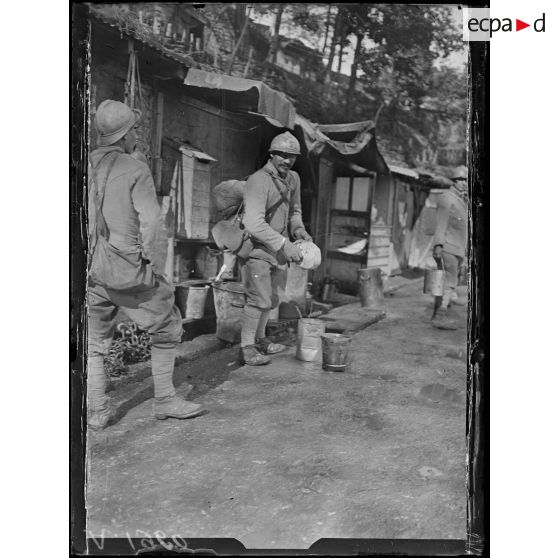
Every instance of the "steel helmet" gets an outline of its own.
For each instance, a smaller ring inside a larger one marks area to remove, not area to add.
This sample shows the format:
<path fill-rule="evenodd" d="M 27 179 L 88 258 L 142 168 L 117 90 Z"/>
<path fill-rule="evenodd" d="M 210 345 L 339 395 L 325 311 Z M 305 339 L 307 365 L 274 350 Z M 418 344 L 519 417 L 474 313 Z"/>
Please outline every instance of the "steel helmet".
<path fill-rule="evenodd" d="M 269 150 L 271 152 L 275 152 L 275 151 L 287 153 L 295 155 L 300 155 L 300 145 L 297 139 L 289 132 L 285 132 L 278 135 L 272 140 Z"/>
<path fill-rule="evenodd" d="M 459 166 L 455 168 L 454 167 L 451 178 L 454 180 L 467 180 L 468 178 L 468 170 L 466 166 L 462 165 Z"/>
<path fill-rule="evenodd" d="M 98 144 L 101 146 L 107 146 L 115 143 L 127 134 L 132 127 L 137 123 L 141 116 L 141 112 L 137 109 L 132 109 L 125 104 L 118 101 L 107 99 L 98 106 L 94 121 L 95 127 L 99 135 Z"/>

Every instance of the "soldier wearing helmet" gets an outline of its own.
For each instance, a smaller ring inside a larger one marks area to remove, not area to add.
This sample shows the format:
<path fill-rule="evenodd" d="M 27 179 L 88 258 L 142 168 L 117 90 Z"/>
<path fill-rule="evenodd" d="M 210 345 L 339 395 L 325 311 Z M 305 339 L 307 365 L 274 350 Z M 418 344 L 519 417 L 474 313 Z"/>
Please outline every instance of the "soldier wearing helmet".
<path fill-rule="evenodd" d="M 88 424 L 91 429 L 103 429 L 110 419 L 111 411 L 106 391 L 106 376 L 104 370 L 104 356 L 108 353 L 115 329 L 117 312 L 119 308 L 141 328 L 149 332 L 152 343 L 151 361 L 155 395 L 153 410 L 156 417 L 162 419 L 170 417 L 183 419 L 199 415 L 203 410 L 201 406 L 188 402 L 176 395 L 173 379 L 176 346 L 182 335 L 182 322 L 180 312 L 174 304 L 174 293 L 168 282 L 152 268 L 151 245 L 161 224 L 161 213 L 151 173 L 146 163 L 133 155 L 137 140 L 136 129 L 141 113 L 118 101 L 106 100 L 98 106 L 94 122 L 98 137 L 98 147 L 90 155 L 89 211 L 90 245 L 92 262 L 97 263 L 96 270 L 111 267 L 114 280 L 116 265 L 106 266 L 97 248 L 99 239 L 97 223 L 104 221 L 109 247 L 120 259 L 119 275 L 135 273 L 134 265 L 143 270 L 151 266 L 149 284 L 122 289 L 120 285 L 101 284 L 90 275 L 88 282 L 88 361 L 87 366 Z"/>
<path fill-rule="evenodd" d="M 290 236 L 296 240 L 311 240 L 311 236 L 306 231 L 302 221 L 299 174 L 291 170 L 300 151 L 299 141 L 290 133 L 286 132 L 274 137 L 269 148 L 270 158 L 265 166 L 249 177 L 244 190 L 245 213 L 243 219 L 244 228 L 250 233 L 254 247 L 246 259 L 241 259 L 242 278 L 246 291 L 246 303 L 243 310 L 240 356 L 240 362 L 250 365 L 264 365 L 270 362 L 269 355 L 284 351 L 287 347 L 270 341 L 264 334 L 271 309 L 278 306 L 276 273 L 279 265 L 301 261 L 302 255 L 299 247 L 290 240 Z"/>
<path fill-rule="evenodd" d="M 467 209 L 468 205 L 467 184 L 467 167 L 461 166 L 455 170 L 452 187 L 437 195 L 436 227 L 433 240 L 433 251 L 432 255 L 439 268 L 445 270 L 444 293 L 439 307 L 436 311 L 432 321 L 433 326 L 440 329 L 457 329 L 457 322 L 448 310 L 453 305 L 463 305 L 467 303 L 460 299 L 457 294 L 458 279 L 460 270 L 464 269 L 467 243 Z"/>

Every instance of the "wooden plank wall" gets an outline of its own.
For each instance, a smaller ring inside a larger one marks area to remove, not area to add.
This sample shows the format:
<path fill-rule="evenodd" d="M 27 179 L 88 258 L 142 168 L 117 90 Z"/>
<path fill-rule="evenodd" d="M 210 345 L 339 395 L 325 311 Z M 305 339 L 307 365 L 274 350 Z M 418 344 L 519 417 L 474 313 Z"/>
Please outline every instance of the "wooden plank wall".
<path fill-rule="evenodd" d="M 390 270 L 391 236 L 391 227 L 381 226 L 376 226 L 372 225 L 370 228 L 367 259 L 366 263 L 367 267 L 380 267 L 384 273 L 384 274 L 389 275 Z"/>
<path fill-rule="evenodd" d="M 257 169 L 260 155 L 261 131 L 251 120 L 240 115 L 232 115 L 193 98 L 185 96 L 183 91 L 168 87 L 165 93 L 165 105 L 163 135 L 179 143 L 189 143 L 218 160 L 211 165 L 210 182 L 212 187 L 224 180 L 242 178 L 252 173 Z"/>
<path fill-rule="evenodd" d="M 322 254 L 322 265 L 312 273 L 312 282 L 319 282 L 325 277 L 326 271 L 326 266 L 327 252 L 329 245 L 329 219 L 331 198 L 333 194 L 334 182 L 334 164 L 330 161 L 324 158 L 319 158 L 318 177 L 319 186 L 317 196 L 316 209 L 314 213 L 315 225 L 315 233 L 314 240 L 320 249 Z"/>

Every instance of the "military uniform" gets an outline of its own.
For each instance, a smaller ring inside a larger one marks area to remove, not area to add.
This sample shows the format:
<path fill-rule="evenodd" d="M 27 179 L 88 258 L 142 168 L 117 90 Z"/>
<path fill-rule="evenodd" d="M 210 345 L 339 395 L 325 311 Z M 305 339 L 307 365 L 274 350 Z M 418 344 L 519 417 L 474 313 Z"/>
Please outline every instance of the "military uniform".
<path fill-rule="evenodd" d="M 146 164 L 125 153 L 119 146 L 100 147 L 91 154 L 91 164 L 101 176 L 103 172 L 103 158 L 111 153 L 118 152 L 118 157 L 107 181 L 103 208 L 103 212 L 110 234 L 110 243 L 122 250 L 141 251 L 146 259 L 152 260 L 152 244 L 161 225 L 161 213 L 151 173 Z M 121 308 L 131 320 L 151 334 L 153 343 L 177 343 L 181 341 L 182 325 L 180 310 L 174 305 L 174 293 L 166 279 L 158 274 L 156 285 L 149 289 L 117 291 L 90 282 L 88 286 L 88 297 L 89 319 L 88 326 L 89 356 L 106 355 L 113 339 L 117 309 Z M 94 223 L 96 218 L 95 205 L 92 200 L 94 189 L 90 187 L 89 222 Z"/>
<path fill-rule="evenodd" d="M 289 171 L 285 179 L 281 178 L 273 164 L 269 161 L 264 167 L 249 177 L 244 192 L 245 213 L 243 219 L 243 224 L 251 236 L 254 247 L 247 259 L 241 261 L 241 273 L 246 292 L 246 304 L 264 311 L 277 307 L 278 302 L 276 274 L 277 266 L 287 263 L 278 253 L 289 233 L 303 227 L 300 197 L 300 176 L 294 171 Z M 274 179 L 289 201 L 289 206 L 285 203 L 280 205 L 268 223 L 265 218 L 266 211 L 273 207 L 282 197 L 275 185 Z"/>
<path fill-rule="evenodd" d="M 437 200 L 437 206 L 436 227 L 433 240 L 433 246 L 441 245 L 443 266 L 446 272 L 445 289 L 443 306 L 447 306 L 457 287 L 459 270 L 463 263 L 466 254 L 467 236 L 467 205 L 464 191 L 453 185 L 450 189 L 438 195 Z"/>
<path fill-rule="evenodd" d="M 101 429 L 107 425 L 112 413 L 106 393 L 106 375 L 104 369 L 104 356 L 109 351 L 115 327 L 116 317 L 119 307 L 141 328 L 149 332 L 152 341 L 151 362 L 155 396 L 153 411 L 156 418 L 165 419 L 170 417 L 184 419 L 199 415 L 203 410 L 202 406 L 186 401 L 177 395 L 173 383 L 173 376 L 177 342 L 181 341 L 182 323 L 180 312 L 174 304 L 174 293 L 168 282 L 151 267 L 153 242 L 161 225 L 161 213 L 151 173 L 146 163 L 132 156 L 137 140 L 136 127 L 142 113 L 118 101 L 107 99 L 100 104 L 95 115 L 95 127 L 99 135 L 98 142 L 100 147 L 90 154 L 89 215 L 91 260 L 88 287 L 88 331 L 87 388 L 88 426 L 92 429 Z M 144 275 L 155 278 L 128 289 L 114 288 L 127 283 L 128 278 L 143 273 L 145 260 L 151 273 Z M 94 282 L 93 277 L 103 281 L 103 286 Z M 97 206 L 101 209 L 103 215 L 97 215 Z"/>

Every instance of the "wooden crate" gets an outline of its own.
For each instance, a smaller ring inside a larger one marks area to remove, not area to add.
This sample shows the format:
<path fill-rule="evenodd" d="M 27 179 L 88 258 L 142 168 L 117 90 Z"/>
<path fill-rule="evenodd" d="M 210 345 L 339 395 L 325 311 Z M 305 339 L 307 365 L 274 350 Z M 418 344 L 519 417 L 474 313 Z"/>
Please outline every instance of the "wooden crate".
<path fill-rule="evenodd" d="M 367 263 L 367 267 L 380 267 L 385 275 L 389 275 L 390 271 L 391 241 L 391 227 L 387 226 L 376 226 L 372 225 L 370 228 L 368 246 Z"/>
<path fill-rule="evenodd" d="M 181 166 L 182 175 L 180 182 L 181 191 L 178 195 L 177 228 L 176 233 L 178 237 L 190 239 L 209 239 L 210 209 L 210 165 L 217 160 L 204 153 L 182 145 L 180 151 L 182 155 Z"/>

